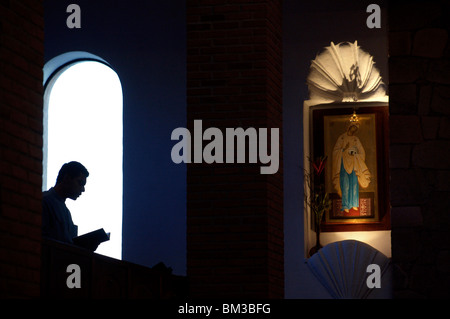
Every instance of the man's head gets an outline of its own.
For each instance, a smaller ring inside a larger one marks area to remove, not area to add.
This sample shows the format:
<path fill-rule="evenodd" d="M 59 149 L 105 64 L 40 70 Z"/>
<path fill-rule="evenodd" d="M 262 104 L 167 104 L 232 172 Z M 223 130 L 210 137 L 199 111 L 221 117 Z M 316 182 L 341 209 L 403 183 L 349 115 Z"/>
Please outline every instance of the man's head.
<path fill-rule="evenodd" d="M 89 173 L 85 167 L 80 163 L 75 161 L 71 161 L 73 162 L 66 163 L 62 166 L 58 174 L 56 183 L 55 187 L 60 195 L 65 199 L 68 198 L 75 200 L 85 191 L 86 180 L 89 175 Z"/>

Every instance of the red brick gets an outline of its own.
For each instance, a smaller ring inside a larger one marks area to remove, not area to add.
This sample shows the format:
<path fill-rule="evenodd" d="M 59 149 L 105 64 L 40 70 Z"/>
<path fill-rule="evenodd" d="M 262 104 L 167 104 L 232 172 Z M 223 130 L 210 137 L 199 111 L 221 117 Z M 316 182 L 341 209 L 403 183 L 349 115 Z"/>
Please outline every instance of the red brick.
<path fill-rule="evenodd" d="M 0 248 L 1 252 L 0 267 L 0 296 L 11 298 L 38 297 L 40 292 L 41 214 L 41 183 L 36 175 L 42 175 L 42 72 L 44 56 L 43 51 L 43 12 L 42 3 L 37 1 L 9 1 L 10 8 L 2 7 L 0 14 L 2 22 L 1 29 L 0 63 L 4 66 L 0 75 L 0 88 L 2 104 L 0 132 L 1 142 L 0 173 L 0 213 Z"/>
<path fill-rule="evenodd" d="M 283 254 L 282 235 L 283 223 L 282 214 L 273 212 L 282 212 L 282 173 L 269 178 L 258 173 L 261 163 L 253 164 L 187 164 L 187 233 L 188 274 L 192 287 L 191 292 L 193 296 L 238 296 L 283 296 Z M 188 66 L 187 70 L 188 90 L 187 110 L 188 128 L 192 128 L 193 119 L 204 119 L 203 128 L 213 126 L 221 128 L 232 127 L 267 127 L 268 123 L 281 129 L 281 60 L 280 41 L 281 37 L 280 12 L 270 24 L 264 18 L 269 10 L 281 10 L 281 2 L 248 3 L 244 1 L 222 2 L 218 0 L 213 4 L 209 2 L 207 8 L 213 10 L 216 15 L 203 16 L 202 21 L 209 21 L 211 27 L 193 27 L 188 21 Z M 187 11 L 198 11 L 203 7 L 199 1 L 188 1 Z M 216 46 L 207 49 L 193 46 L 206 44 L 198 39 L 207 39 Z M 269 247 L 276 247 L 278 254 L 269 254 Z M 189 68 L 192 63 L 196 63 L 195 68 Z"/>

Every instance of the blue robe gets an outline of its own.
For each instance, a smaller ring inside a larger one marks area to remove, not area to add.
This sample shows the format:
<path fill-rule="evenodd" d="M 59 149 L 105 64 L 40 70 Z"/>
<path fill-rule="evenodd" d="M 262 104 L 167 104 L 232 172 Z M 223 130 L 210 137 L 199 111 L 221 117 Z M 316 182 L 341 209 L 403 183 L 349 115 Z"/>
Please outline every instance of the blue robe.
<path fill-rule="evenodd" d="M 341 212 L 345 209 L 349 210 L 353 207 L 359 207 L 359 189 L 358 178 L 354 170 L 352 170 L 351 175 L 347 173 L 344 167 L 343 160 L 341 160 L 340 177 L 340 185 L 342 193 L 342 205 Z"/>

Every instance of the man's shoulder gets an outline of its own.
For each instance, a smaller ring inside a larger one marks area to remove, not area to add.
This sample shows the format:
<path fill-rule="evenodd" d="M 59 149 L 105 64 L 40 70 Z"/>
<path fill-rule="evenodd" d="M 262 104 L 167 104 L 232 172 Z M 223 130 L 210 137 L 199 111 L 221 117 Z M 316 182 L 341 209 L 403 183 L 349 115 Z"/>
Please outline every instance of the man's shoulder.
<path fill-rule="evenodd" d="M 50 190 L 44 191 L 43 190 L 42 195 L 43 199 L 47 198 L 53 195 L 52 189 L 48 189 Z"/>
<path fill-rule="evenodd" d="M 57 201 L 57 199 L 58 199 L 55 191 L 54 191 L 53 188 L 50 189 L 46 191 L 42 192 L 42 200 L 45 202 L 50 202 Z"/>

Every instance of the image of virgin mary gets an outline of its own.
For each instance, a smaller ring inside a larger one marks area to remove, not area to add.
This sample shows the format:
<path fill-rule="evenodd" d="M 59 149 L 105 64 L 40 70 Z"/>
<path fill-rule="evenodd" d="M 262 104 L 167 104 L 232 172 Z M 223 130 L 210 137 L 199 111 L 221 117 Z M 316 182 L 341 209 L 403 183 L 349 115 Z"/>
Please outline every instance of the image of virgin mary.
<path fill-rule="evenodd" d="M 339 195 L 342 199 L 341 211 L 348 213 L 351 209 L 359 211 L 359 186 L 365 188 L 369 187 L 371 175 L 365 161 L 365 151 L 358 137 L 355 135 L 359 128 L 359 122 L 350 122 L 345 133 L 339 136 L 333 149 L 332 162 L 332 177 L 333 185 Z"/>

